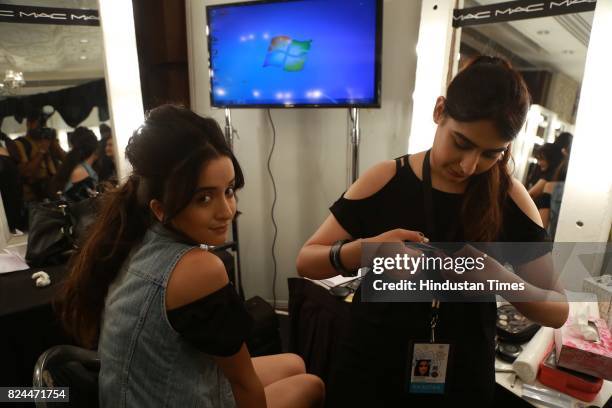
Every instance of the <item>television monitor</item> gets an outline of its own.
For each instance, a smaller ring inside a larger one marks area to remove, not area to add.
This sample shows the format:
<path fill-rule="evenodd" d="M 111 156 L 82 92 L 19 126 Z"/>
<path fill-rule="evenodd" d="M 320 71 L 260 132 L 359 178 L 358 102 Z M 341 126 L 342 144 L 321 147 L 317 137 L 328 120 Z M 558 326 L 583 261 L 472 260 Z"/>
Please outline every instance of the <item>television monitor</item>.
<path fill-rule="evenodd" d="M 266 0 L 207 6 L 207 32 L 208 39 L 211 106 L 221 108 L 297 107 L 380 107 L 382 35 L 382 0 Z"/>

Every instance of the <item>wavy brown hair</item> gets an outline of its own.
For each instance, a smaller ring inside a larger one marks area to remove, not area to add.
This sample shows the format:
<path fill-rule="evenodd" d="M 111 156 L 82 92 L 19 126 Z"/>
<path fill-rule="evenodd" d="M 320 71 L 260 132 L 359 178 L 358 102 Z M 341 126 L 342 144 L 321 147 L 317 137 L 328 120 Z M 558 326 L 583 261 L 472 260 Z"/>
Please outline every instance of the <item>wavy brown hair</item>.
<path fill-rule="evenodd" d="M 520 73 L 512 68 L 511 64 L 506 60 L 498 57 L 480 56 L 472 59 L 466 65 L 453 79 L 447 89 L 444 113 L 459 122 L 471 122 L 481 120 L 488 120 L 492 121 L 505 141 L 513 141 L 525 122 L 530 103 L 529 91 Z M 465 241 L 495 241 L 502 231 L 503 221 L 503 210 L 512 182 L 509 167 L 511 156 L 508 148 L 500 160 L 487 172 L 471 177 L 465 192 L 462 208 L 462 223 Z"/>
<path fill-rule="evenodd" d="M 154 219 L 149 208 L 149 202 L 155 198 L 162 203 L 165 215 L 164 223 L 168 223 L 190 203 L 196 190 L 200 170 L 213 159 L 224 156 L 232 160 L 235 173 L 235 189 L 243 188 L 244 180 L 239 164 L 226 143 L 221 129 L 215 120 L 201 117 L 185 108 L 169 105 L 164 105 L 150 111 L 141 127 L 135 131 L 126 148 L 126 155 L 133 168 L 133 173 L 125 183 L 103 194 L 100 212 L 80 250 L 71 258 L 69 275 L 62 288 L 56 302 L 56 308 L 66 329 L 83 346 L 93 348 L 97 345 L 105 300 L 110 285 L 117 276 L 130 252 L 141 240 Z"/>

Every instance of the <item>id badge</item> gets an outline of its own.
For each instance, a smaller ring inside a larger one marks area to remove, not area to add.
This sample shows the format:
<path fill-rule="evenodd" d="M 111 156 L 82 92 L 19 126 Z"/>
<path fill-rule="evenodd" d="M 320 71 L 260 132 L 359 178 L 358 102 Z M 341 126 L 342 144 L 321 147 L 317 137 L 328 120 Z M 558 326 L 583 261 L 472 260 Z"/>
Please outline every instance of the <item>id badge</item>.
<path fill-rule="evenodd" d="M 408 360 L 407 391 L 413 394 L 443 394 L 445 393 L 448 376 L 448 371 L 450 366 L 451 348 L 451 343 L 446 343 L 416 342 L 412 344 L 412 351 Z"/>

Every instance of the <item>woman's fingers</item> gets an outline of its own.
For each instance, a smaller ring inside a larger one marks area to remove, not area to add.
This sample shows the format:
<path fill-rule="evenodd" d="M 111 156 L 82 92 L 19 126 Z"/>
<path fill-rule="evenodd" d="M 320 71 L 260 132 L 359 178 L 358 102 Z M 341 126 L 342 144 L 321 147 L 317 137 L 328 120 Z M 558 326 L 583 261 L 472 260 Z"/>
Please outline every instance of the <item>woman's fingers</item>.
<path fill-rule="evenodd" d="M 430 239 L 426 238 L 422 232 L 410 230 L 400 229 L 397 230 L 397 232 L 401 241 L 424 242 L 428 242 L 429 240 Z"/>

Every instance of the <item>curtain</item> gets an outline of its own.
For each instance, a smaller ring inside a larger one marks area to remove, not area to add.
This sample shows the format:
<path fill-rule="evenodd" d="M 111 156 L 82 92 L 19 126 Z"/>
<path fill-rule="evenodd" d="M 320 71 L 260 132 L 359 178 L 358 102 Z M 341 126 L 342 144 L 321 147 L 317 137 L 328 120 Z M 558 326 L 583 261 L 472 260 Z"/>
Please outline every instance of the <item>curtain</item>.
<path fill-rule="evenodd" d="M 0 125 L 4 117 L 13 116 L 17 122 L 21 122 L 31 110 L 38 110 L 47 105 L 52 106 L 62 117 L 65 123 L 71 127 L 75 128 L 88 117 L 92 109 L 97 106 L 99 110 L 99 121 L 105 121 L 109 119 L 109 115 L 105 83 L 104 78 L 77 86 L 56 91 L 20 97 L 10 97 L 0 101 Z"/>

